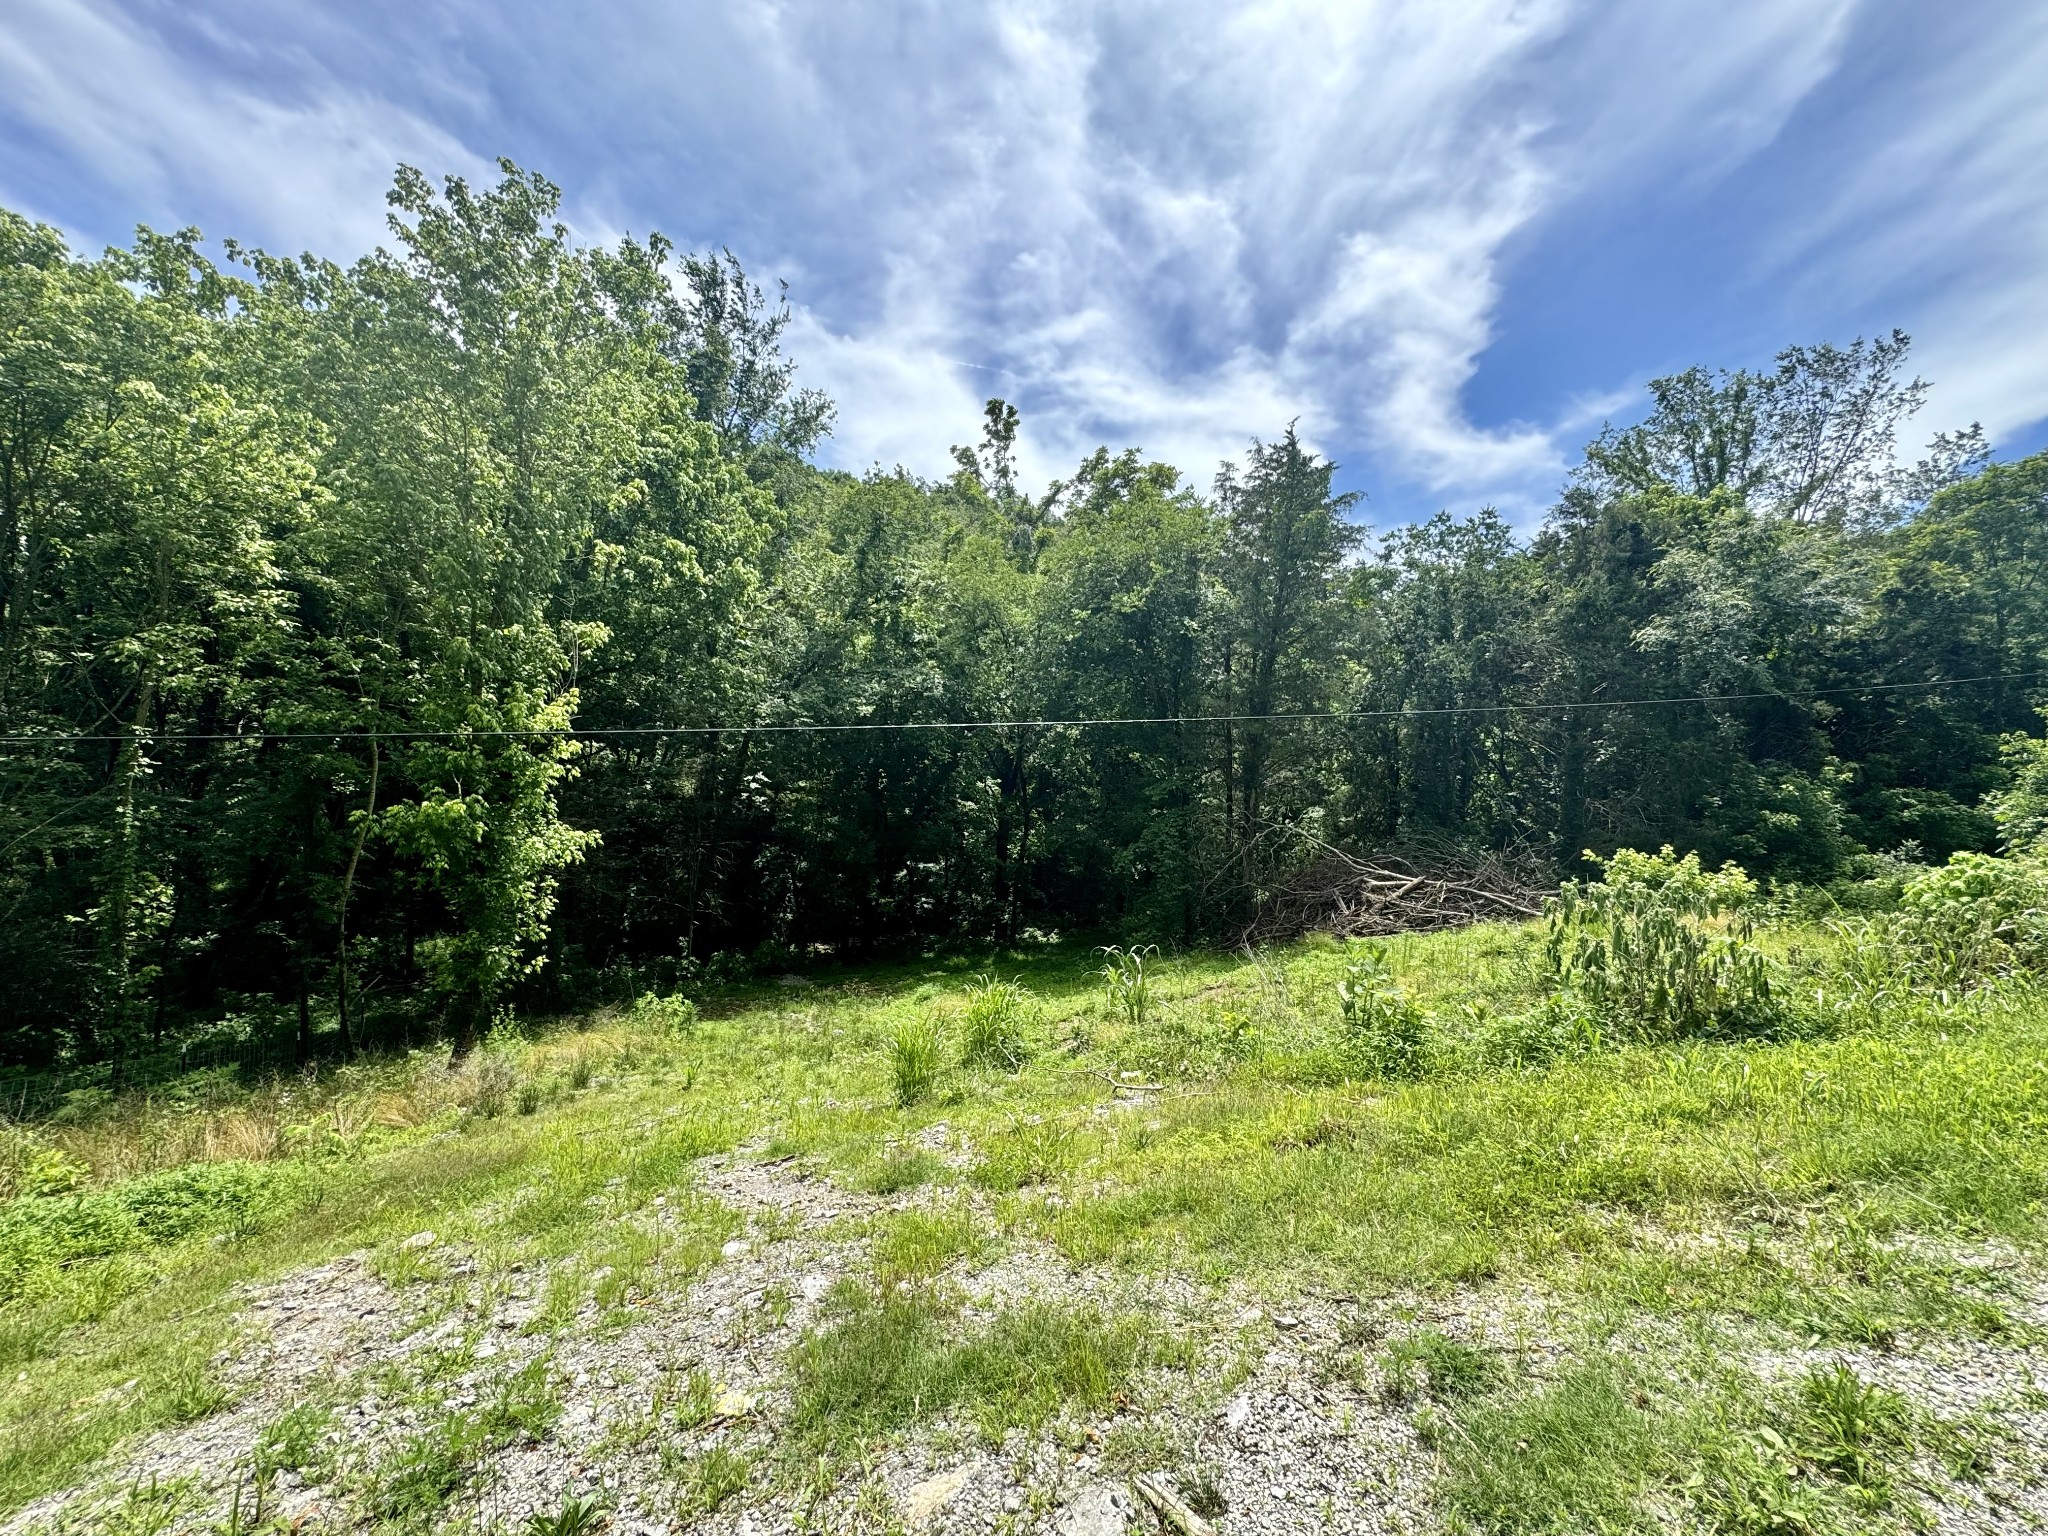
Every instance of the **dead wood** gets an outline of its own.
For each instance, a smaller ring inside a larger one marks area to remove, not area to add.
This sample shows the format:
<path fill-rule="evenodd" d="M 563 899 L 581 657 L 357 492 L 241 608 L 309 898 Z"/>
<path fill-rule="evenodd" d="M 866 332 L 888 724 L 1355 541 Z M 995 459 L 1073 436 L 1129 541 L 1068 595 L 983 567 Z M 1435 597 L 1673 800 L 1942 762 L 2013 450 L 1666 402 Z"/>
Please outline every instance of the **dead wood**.
<path fill-rule="evenodd" d="M 1187 1536 L 1216 1536 L 1215 1527 L 1181 1500 L 1157 1478 L 1141 1474 L 1133 1478 L 1132 1487 L 1170 1528 Z"/>
<path fill-rule="evenodd" d="M 1318 930 L 1344 937 L 1376 937 L 1461 926 L 1492 920 L 1516 920 L 1539 916 L 1549 883 L 1540 859 L 1523 850 L 1477 851 L 1452 847 L 1414 846 L 1364 855 L 1317 842 L 1316 857 L 1269 889 L 1243 939 L 1252 943 L 1284 941 Z"/>

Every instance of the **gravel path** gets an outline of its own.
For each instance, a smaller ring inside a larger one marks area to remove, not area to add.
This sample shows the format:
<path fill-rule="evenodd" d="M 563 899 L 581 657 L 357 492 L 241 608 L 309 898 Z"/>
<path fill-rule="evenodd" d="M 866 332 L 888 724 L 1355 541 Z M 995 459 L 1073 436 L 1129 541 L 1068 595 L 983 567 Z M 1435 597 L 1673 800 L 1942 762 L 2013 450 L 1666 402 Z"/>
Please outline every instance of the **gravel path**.
<path fill-rule="evenodd" d="M 459 1504 L 463 1529 L 510 1532 L 574 1494 L 600 1498 L 618 1535 L 795 1536 L 808 1532 L 988 1532 L 1003 1536 L 1093 1536 L 1159 1529 L 1132 1494 L 1130 1473 L 1150 1469 L 1206 1509 L 1227 1536 L 1441 1531 L 1429 1498 L 1438 1462 L 1376 1380 L 1369 1341 L 1428 1325 L 1516 1358 L 1540 1382 L 1554 1366 L 1570 1324 L 1542 1296 L 1498 1288 L 1395 1303 L 1297 1295 L 1279 1312 L 1244 1287 L 1206 1288 L 1184 1278 L 1075 1268 L 1049 1247 L 1024 1241 L 948 1272 L 969 1320 L 1040 1300 L 1139 1313 L 1199 1345 L 1197 1370 L 1146 1376 L 1111 1412 L 988 1445 L 964 1423 L 937 1422 L 809 1497 L 770 1470 L 790 1411 L 785 1362 L 841 1278 L 871 1273 L 869 1228 L 877 1217 L 963 1198 L 949 1189 L 883 1197 L 847 1191 L 796 1159 L 764 1160 L 755 1147 L 699 1164 L 699 1187 L 735 1214 L 739 1231 L 701 1274 L 652 1283 L 624 1322 L 590 1304 L 565 1326 L 542 1327 L 550 1274 L 543 1266 L 482 1275 L 472 1257 L 422 1234 L 446 1285 L 393 1289 L 356 1253 L 240 1296 L 242 1331 L 221 1367 L 236 1396 L 227 1410 L 131 1444 L 89 1485 L 42 1501 L 0 1526 L 0 1536 L 96 1530 L 135 1482 L 190 1480 L 191 1501 L 177 1529 L 198 1530 L 225 1512 L 260 1437 L 285 1409 L 314 1398 L 335 1404 L 329 1430 L 337 1485 L 388 1458 L 448 1415 L 490 1400 L 519 1369 L 541 1359 L 562 1390 L 562 1413 L 542 1440 L 497 1450 Z M 2020 1344 L 1947 1337 L 1889 1351 L 1758 1351 L 1751 1364 L 1766 1377 L 1835 1357 L 1941 1415 L 1993 1414 L 2008 1447 L 1990 1491 L 1960 1488 L 1932 1511 L 1943 1533 L 2004 1533 L 2048 1527 L 2048 1495 L 2031 1470 L 2048 1464 L 2048 1398 L 2034 1387 L 2035 1354 Z M 281 1474 L 270 1507 L 286 1529 L 310 1532 L 362 1529 L 360 1505 L 343 1489 Z M 754 1469 L 744 1486 L 709 1513 L 688 1502 L 692 1471 L 721 1460 Z M 694 1377 L 702 1411 L 686 1429 L 672 1411 Z M 660 1203 L 624 1218 L 657 1230 L 672 1219 Z M 2029 1322 L 2048 1318 L 2048 1298 L 2030 1292 L 2019 1310 Z M 929 1145 L 963 1156 L 941 1126 Z"/>

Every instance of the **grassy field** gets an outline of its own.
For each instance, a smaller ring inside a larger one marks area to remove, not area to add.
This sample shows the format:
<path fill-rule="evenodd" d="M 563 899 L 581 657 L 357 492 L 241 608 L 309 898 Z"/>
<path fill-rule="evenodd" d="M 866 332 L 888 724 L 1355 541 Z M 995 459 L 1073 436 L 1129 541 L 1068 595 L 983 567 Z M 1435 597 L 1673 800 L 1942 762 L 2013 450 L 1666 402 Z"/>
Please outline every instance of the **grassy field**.
<path fill-rule="evenodd" d="M 705 1187 L 702 1159 L 816 1170 L 850 1202 L 818 1228 L 861 1254 L 791 1330 L 773 1434 L 746 1452 L 687 1435 L 724 1418 L 718 1381 L 680 1368 L 607 1429 L 607 1444 L 658 1455 L 682 1523 L 772 1492 L 848 1490 L 839 1528 L 891 1528 L 857 1485 L 891 1443 L 1054 1435 L 1124 1413 L 1101 1456 L 1136 1467 L 1173 1449 L 1131 1417 L 1147 1393 L 1219 1399 L 1255 1367 L 1229 1321 L 1196 1339 L 1130 1298 L 1160 1279 L 1277 1316 L 1319 1305 L 1339 1332 L 1319 1370 L 1399 1418 L 1429 1460 L 1428 1518 L 1454 1529 L 1811 1531 L 1910 1528 L 1969 1489 L 1991 1509 L 2035 1476 L 2020 1420 L 2042 1406 L 2022 1388 L 1962 1408 L 1887 1385 L 1855 1362 L 1946 1347 L 1996 1350 L 2023 1382 L 2037 1344 L 2034 1265 L 2048 1147 L 2048 998 L 2015 978 L 1941 998 L 1869 987 L 1844 932 L 1786 920 L 1758 937 L 1802 1006 L 1764 1036 L 1631 1042 L 1556 1017 L 1535 930 L 1492 927 L 1401 938 L 1374 952 L 1324 939 L 1256 955 L 1115 956 L 1072 945 L 934 960 L 705 997 L 702 1012 L 663 1000 L 492 1042 L 456 1073 L 422 1055 L 254 1088 L 214 1080 L 0 1135 L 0 1509 L 80 1485 L 101 1502 L 38 1512 L 43 1529 L 287 1529 L 240 1499 L 285 1469 L 335 1490 L 327 1509 L 378 1529 L 490 1528 L 479 1500 L 495 1457 L 550 1436 L 566 1390 L 549 1354 L 573 1333 L 629 1334 L 647 1308 L 678 1304 L 742 1244 L 778 1234 Z M 373 1381 L 381 1401 L 413 1403 L 423 1428 L 387 1454 L 351 1454 L 311 1396 L 254 1437 L 228 1514 L 206 1488 L 137 1483 L 122 1468 L 136 1437 L 232 1412 L 250 1289 L 351 1252 L 413 1306 L 416 1328 L 524 1294 L 528 1366 L 493 1373 L 471 1355 L 409 1357 Z M 1101 1282 L 1082 1296 L 975 1302 L 975 1274 L 1050 1257 Z M 1434 1322 L 1463 1297 L 1487 1326 Z M 437 1382 L 494 1382 L 467 1405 Z M 546 1529 L 579 1529 L 567 1502 Z"/>

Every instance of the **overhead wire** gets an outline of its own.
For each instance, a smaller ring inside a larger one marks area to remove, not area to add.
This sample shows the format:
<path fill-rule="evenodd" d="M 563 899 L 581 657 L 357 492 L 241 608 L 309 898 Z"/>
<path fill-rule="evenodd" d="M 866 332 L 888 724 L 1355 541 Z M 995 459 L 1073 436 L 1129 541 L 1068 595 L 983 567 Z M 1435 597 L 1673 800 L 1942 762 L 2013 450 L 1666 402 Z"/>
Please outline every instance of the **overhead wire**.
<path fill-rule="evenodd" d="M 1996 682 L 2025 682 L 2048 676 L 2044 671 L 1898 682 L 1857 684 L 1814 690 L 1763 690 L 1735 693 L 1332 711 L 1291 711 L 1167 716 L 832 722 L 758 722 L 734 724 L 585 727 L 473 728 L 186 732 L 0 732 L 0 746 L 129 742 L 134 740 L 244 743 L 522 739 L 604 739 L 720 735 L 836 734 L 1003 729 L 1092 729 L 1140 726 L 1270 724 L 1564 713 L 1615 709 L 1776 701 L 1795 703 L 1843 696 L 1930 690 Z"/>

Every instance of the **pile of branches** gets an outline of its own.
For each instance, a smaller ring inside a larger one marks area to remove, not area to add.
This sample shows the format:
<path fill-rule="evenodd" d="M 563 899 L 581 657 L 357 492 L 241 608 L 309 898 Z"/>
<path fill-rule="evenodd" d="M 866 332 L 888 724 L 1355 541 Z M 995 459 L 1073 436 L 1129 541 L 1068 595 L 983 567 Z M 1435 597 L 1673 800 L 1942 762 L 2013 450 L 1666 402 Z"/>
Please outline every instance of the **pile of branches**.
<path fill-rule="evenodd" d="M 1541 916 L 1542 902 L 1552 885 L 1542 860 L 1528 850 L 1478 851 L 1450 846 L 1414 846 L 1364 856 L 1319 843 L 1317 856 L 1269 891 L 1244 938 L 1259 943 L 1290 939 L 1318 929 L 1343 937 L 1372 937 L 1456 927 L 1489 920 L 1517 920 Z"/>

